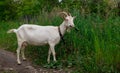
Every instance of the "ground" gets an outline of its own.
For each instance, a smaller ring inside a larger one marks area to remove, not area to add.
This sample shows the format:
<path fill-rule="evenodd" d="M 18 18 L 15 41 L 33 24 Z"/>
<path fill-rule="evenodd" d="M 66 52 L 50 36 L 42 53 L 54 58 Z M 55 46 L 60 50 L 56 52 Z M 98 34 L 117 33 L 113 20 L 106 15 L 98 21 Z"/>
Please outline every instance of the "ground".
<path fill-rule="evenodd" d="M 18 65 L 16 61 L 16 57 L 15 53 L 10 52 L 2 49 L 0 49 L 0 73 L 69 73 L 71 72 L 66 72 L 62 69 L 57 70 L 55 69 L 47 69 L 40 67 L 33 66 L 33 64 L 29 61 L 22 61 L 22 64 L 20 65 Z"/>

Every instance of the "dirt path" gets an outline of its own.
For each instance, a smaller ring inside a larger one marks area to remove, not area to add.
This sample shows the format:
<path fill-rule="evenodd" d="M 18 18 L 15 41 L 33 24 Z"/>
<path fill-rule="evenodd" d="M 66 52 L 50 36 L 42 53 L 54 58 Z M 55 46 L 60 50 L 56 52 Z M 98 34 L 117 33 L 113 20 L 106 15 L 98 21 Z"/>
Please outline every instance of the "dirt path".
<path fill-rule="evenodd" d="M 38 68 L 37 68 L 33 66 L 32 65 L 29 61 L 22 61 L 22 64 L 21 65 L 17 65 L 16 58 L 15 54 L 5 50 L 1 49 L 0 50 L 0 73 L 69 73 L 71 72 L 66 72 L 61 69 L 61 70 L 50 69 Z"/>

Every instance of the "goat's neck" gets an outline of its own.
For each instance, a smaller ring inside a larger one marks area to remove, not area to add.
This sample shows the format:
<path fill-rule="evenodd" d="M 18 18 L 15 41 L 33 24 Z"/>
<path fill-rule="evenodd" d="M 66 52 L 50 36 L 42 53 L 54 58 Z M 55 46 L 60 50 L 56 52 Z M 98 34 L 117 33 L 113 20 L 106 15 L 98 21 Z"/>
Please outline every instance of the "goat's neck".
<path fill-rule="evenodd" d="M 62 35 L 64 35 L 67 29 L 66 24 L 66 22 L 64 20 L 63 23 L 58 27 L 60 27 L 60 31 Z"/>

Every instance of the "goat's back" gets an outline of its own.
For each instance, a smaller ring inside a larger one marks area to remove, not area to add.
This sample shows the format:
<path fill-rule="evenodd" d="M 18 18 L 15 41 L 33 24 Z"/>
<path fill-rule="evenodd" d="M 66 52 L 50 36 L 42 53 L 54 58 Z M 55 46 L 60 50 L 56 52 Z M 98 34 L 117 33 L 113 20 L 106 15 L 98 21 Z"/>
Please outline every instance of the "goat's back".
<path fill-rule="evenodd" d="M 33 25 L 27 24 L 25 24 L 21 26 L 17 29 L 18 40 L 19 39 L 23 41 L 25 41 L 29 44 L 36 45 L 41 45 L 46 44 L 50 42 L 53 42 L 58 43 L 59 41 L 60 39 L 58 31 L 58 28 L 54 26 L 43 26 L 35 25 L 31 24 Z M 57 39 L 58 41 L 56 41 Z"/>

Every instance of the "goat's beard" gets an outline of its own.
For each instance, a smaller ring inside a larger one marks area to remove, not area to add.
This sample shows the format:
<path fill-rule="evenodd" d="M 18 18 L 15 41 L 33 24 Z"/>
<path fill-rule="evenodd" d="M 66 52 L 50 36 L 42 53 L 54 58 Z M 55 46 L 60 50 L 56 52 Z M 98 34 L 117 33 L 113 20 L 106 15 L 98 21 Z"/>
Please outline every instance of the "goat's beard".
<path fill-rule="evenodd" d="M 71 32 L 71 27 L 69 27 L 68 29 L 67 27 L 67 32 Z"/>

